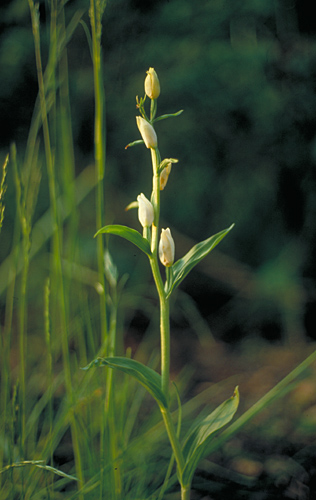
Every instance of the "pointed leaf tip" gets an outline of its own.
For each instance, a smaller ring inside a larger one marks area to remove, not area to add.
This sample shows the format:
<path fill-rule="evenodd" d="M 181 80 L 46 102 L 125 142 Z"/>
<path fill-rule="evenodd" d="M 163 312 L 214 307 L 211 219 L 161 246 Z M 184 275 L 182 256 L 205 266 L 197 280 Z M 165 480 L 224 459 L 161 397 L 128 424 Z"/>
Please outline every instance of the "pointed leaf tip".
<path fill-rule="evenodd" d="M 193 246 L 189 252 L 183 257 L 177 261 L 171 266 L 172 276 L 166 290 L 167 296 L 168 298 L 172 292 L 182 281 L 192 269 L 194 267 L 214 249 L 217 245 L 231 230 L 234 226 L 233 223 L 230 227 L 224 230 Z"/>

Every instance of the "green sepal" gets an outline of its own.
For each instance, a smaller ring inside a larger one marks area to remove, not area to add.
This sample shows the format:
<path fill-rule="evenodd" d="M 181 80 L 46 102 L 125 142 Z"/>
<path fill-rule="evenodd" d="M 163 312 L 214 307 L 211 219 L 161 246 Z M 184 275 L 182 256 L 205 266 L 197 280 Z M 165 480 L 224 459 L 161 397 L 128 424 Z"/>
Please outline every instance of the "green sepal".
<path fill-rule="evenodd" d="M 141 138 L 140 140 L 137 140 L 132 142 L 125 146 L 125 149 L 129 149 L 127 148 L 132 147 L 139 144 L 144 144 L 144 142 Z"/>
<path fill-rule="evenodd" d="M 162 115 L 157 118 L 156 117 L 153 121 L 153 123 L 159 121 L 172 117 L 176 117 L 180 115 L 183 111 L 184 110 L 181 110 L 175 113 L 168 114 Z"/>
<path fill-rule="evenodd" d="M 139 206 L 139 205 L 138 201 L 134 201 L 130 203 L 125 209 L 125 211 L 127 211 L 131 209 L 138 208 Z"/>
<path fill-rule="evenodd" d="M 189 433 L 185 441 L 183 448 L 183 453 L 185 464 L 182 475 L 182 484 L 186 485 L 191 483 L 193 475 L 197 467 L 200 460 L 207 455 L 207 448 L 215 433 L 231 421 L 237 410 L 239 403 L 239 394 L 238 387 L 236 387 L 233 396 L 224 402 L 219 406 L 209 415 L 195 425 L 193 429 Z"/>
<path fill-rule="evenodd" d="M 172 292 L 182 281 L 192 269 L 196 265 L 222 240 L 234 226 L 233 223 L 229 228 L 222 231 L 199 243 L 192 247 L 190 251 L 183 257 L 174 263 L 170 268 L 171 274 L 165 285 L 166 297 L 168 298 Z"/>
<path fill-rule="evenodd" d="M 136 108 L 138 108 L 140 113 L 144 119 L 150 123 L 152 122 L 149 120 L 145 111 L 144 105 L 146 100 L 146 95 L 145 93 L 144 97 L 139 99 L 137 95 L 136 98 Z"/>
<path fill-rule="evenodd" d="M 131 242 L 144 252 L 147 256 L 151 257 L 152 255 L 149 242 L 137 231 L 133 229 L 126 226 L 120 225 L 107 225 L 97 231 L 97 233 L 93 236 L 95 237 L 100 234 L 104 233 L 108 234 L 112 234 L 120 236 Z"/>
<path fill-rule="evenodd" d="M 140 383 L 144 386 L 147 391 L 151 394 L 158 404 L 160 408 L 167 408 L 167 401 L 161 389 L 161 377 L 157 372 L 145 365 L 135 360 L 123 357 L 108 357 L 106 358 L 97 358 L 82 369 L 87 370 L 94 366 L 100 367 L 101 366 L 107 366 L 114 369 L 117 369 L 132 376 Z"/>

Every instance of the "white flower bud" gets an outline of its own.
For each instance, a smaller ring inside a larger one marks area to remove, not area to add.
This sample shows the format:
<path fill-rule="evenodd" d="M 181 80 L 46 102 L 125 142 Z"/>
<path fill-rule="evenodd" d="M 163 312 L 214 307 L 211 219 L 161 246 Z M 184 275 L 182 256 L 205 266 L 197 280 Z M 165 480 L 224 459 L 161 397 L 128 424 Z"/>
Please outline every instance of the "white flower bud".
<path fill-rule="evenodd" d="M 140 132 L 145 144 L 147 148 L 150 148 L 155 149 L 157 146 L 157 136 L 155 131 L 153 127 L 148 121 L 143 118 L 137 115 L 136 119 L 138 128 Z"/>
<path fill-rule="evenodd" d="M 154 211 L 153 207 L 151 203 L 142 192 L 141 194 L 137 196 L 138 206 L 138 217 L 140 222 L 143 227 L 150 227 L 152 224 L 154 220 Z"/>
<path fill-rule="evenodd" d="M 160 85 L 159 80 L 157 74 L 154 69 L 155 68 L 149 68 L 148 72 L 147 70 L 147 75 L 145 79 L 144 86 L 146 95 L 151 99 L 156 99 L 159 97 L 160 93 Z"/>
<path fill-rule="evenodd" d="M 171 164 L 171 162 L 167 164 L 167 165 L 162 171 L 160 175 L 160 190 L 162 191 L 165 187 L 167 183 L 169 175 L 171 171 L 172 162 Z"/>
<path fill-rule="evenodd" d="M 175 247 L 174 241 L 172 237 L 171 232 L 169 228 L 165 229 L 162 229 L 161 234 L 161 236 L 159 244 L 159 257 L 161 262 L 164 266 L 169 267 L 173 264 L 174 261 Z"/>

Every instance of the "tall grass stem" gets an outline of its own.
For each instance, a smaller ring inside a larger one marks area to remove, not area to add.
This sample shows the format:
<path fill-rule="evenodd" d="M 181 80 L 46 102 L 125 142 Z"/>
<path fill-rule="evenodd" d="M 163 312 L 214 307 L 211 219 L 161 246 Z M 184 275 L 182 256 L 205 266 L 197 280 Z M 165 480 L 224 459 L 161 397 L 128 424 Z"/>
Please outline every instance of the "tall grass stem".
<path fill-rule="evenodd" d="M 68 331 L 63 279 L 61 249 L 60 229 L 59 225 L 57 208 L 56 177 L 50 139 L 46 101 L 46 95 L 43 76 L 40 45 L 39 20 L 39 14 L 38 9 L 34 4 L 33 0 L 29 0 L 32 23 L 39 91 L 42 122 L 43 127 L 44 143 L 49 187 L 50 201 L 52 209 L 53 237 L 53 263 L 56 274 L 56 284 L 58 291 L 60 314 L 62 334 L 62 348 L 65 378 L 66 391 L 72 408 L 75 402 L 72 385 L 68 341 Z M 83 484 L 84 480 L 83 476 L 82 463 L 79 444 L 79 438 L 77 424 L 74 412 L 71 410 L 71 428 L 75 460 L 77 474 L 79 481 L 79 489 Z M 80 500 L 83 500 L 83 495 L 79 495 Z"/>
<path fill-rule="evenodd" d="M 105 160 L 106 156 L 105 115 L 105 100 L 102 73 L 101 48 L 101 40 L 102 28 L 101 21 L 102 15 L 100 1 L 90 0 L 90 19 L 92 35 L 92 55 L 94 82 L 95 110 L 94 127 L 94 142 L 96 179 L 96 228 L 98 229 L 104 225 L 105 212 L 104 193 Z M 101 343 L 106 346 L 108 331 L 107 324 L 106 301 L 106 289 L 104 271 L 104 239 L 102 234 L 97 240 L 97 258 L 99 277 L 99 281 L 101 285 L 100 300 Z"/>

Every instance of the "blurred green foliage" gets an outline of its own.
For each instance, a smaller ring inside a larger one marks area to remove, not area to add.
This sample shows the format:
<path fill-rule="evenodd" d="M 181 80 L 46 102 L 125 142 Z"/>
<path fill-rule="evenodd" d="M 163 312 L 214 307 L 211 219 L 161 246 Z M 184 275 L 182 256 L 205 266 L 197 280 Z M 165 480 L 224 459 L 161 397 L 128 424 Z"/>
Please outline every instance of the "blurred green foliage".
<path fill-rule="evenodd" d="M 139 137 L 135 121 L 135 95 L 143 95 L 142 81 L 149 66 L 154 67 L 159 75 L 162 92 L 158 102 L 158 113 L 174 112 L 184 108 L 182 116 L 156 124 L 163 156 L 179 158 L 179 163 L 173 167 L 167 189 L 163 192 L 162 215 L 167 224 L 195 241 L 204 239 L 234 222 L 237 226 L 220 247 L 232 259 L 223 274 L 232 276 L 220 286 L 210 263 L 207 287 L 197 291 L 192 278 L 185 289 L 197 299 L 207 318 L 214 312 L 211 304 L 217 291 L 223 294 L 222 302 L 228 338 L 264 331 L 265 325 L 279 334 L 299 338 L 303 331 L 314 338 L 315 274 L 316 234 L 315 230 L 316 188 L 315 168 L 316 156 L 316 41 L 305 3 L 295 6 L 285 0 L 164 0 L 143 2 L 139 0 L 109 0 L 104 18 L 103 52 L 107 131 L 107 217 L 110 222 L 124 222 L 123 207 L 115 206 L 116 197 L 129 203 L 142 191 L 149 195 L 151 174 L 148 151 L 140 146 L 125 150 L 125 145 Z M 37 89 L 33 44 L 27 1 L 16 0 L 2 4 L 0 11 L 0 96 L 2 131 L 0 139 L 1 158 L 5 157 L 11 141 L 17 141 L 19 154 L 23 154 Z M 93 158 L 93 80 L 91 59 L 84 29 L 79 27 L 69 45 L 70 87 L 77 173 Z M 14 213 L 14 192 L 8 187 L 3 235 L 9 239 Z M 85 9 L 83 20 L 88 24 L 88 1 L 75 0 L 67 2 L 68 21 L 77 9 Z M 40 6 L 42 29 L 42 51 L 45 59 L 45 36 L 49 6 L 45 1 Z M 37 211 L 40 215 L 46 208 L 47 197 L 42 193 Z M 248 267 L 243 279 L 234 281 L 232 275 L 244 269 L 244 263 Z M 1 242 L 0 258 L 4 258 L 9 247 Z M 184 251 L 177 246 L 177 259 Z"/>

